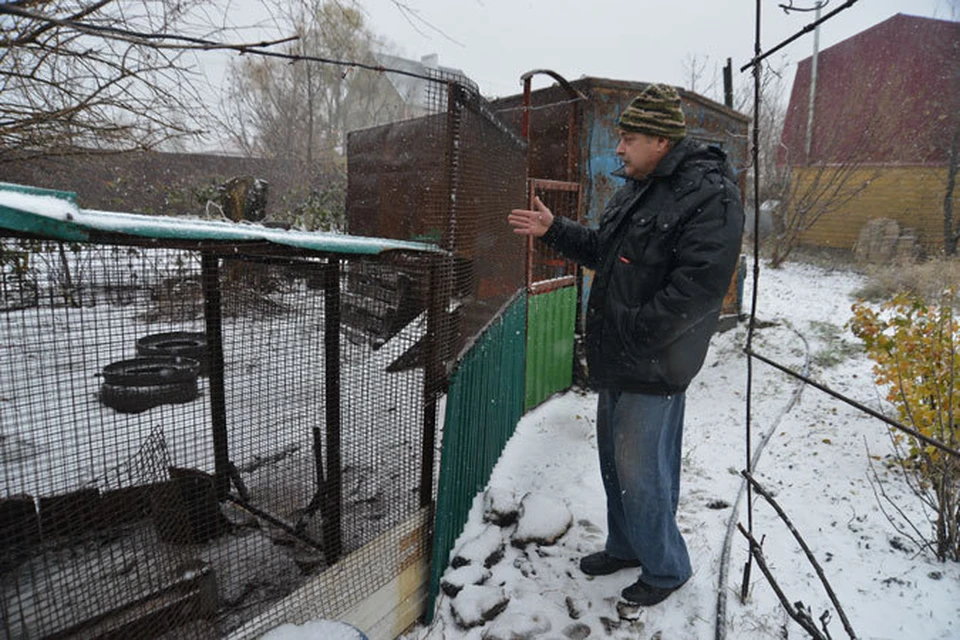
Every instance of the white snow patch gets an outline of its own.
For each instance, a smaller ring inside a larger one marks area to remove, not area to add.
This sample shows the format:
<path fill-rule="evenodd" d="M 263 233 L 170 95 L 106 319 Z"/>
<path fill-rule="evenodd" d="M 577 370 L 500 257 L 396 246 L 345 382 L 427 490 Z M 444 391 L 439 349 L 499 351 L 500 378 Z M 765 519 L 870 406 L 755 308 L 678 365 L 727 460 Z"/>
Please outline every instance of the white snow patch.
<path fill-rule="evenodd" d="M 531 542 L 546 545 L 552 545 L 568 531 L 574 519 L 564 500 L 537 493 L 528 493 L 521 501 L 519 518 L 517 528 L 512 537 L 512 544 L 522 546 Z"/>
<path fill-rule="evenodd" d="M 500 528 L 495 525 L 488 525 L 476 536 L 468 540 L 457 550 L 451 563 L 454 568 L 470 564 L 489 567 L 496 563 L 503 554 L 504 542 Z"/>
<path fill-rule="evenodd" d="M 457 624 L 464 629 L 472 628 L 483 624 L 492 619 L 505 608 L 509 601 L 503 589 L 495 586 L 473 585 L 467 585 L 451 603 L 451 611 Z"/>
<path fill-rule="evenodd" d="M 367 637 L 352 626 L 339 622 L 320 620 L 313 620 L 302 625 L 284 624 L 269 631 L 261 637 L 261 640 L 360 640 Z"/>

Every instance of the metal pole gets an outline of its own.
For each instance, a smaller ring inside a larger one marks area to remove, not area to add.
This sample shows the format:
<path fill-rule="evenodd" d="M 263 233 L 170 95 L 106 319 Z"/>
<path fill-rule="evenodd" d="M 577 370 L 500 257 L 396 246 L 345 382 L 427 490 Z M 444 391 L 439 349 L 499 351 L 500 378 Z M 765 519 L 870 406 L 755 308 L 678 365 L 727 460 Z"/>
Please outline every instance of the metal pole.
<path fill-rule="evenodd" d="M 222 501 L 226 499 L 230 489 L 231 467 L 229 456 L 225 402 L 224 366 L 222 336 L 222 306 L 220 284 L 219 257 L 211 253 L 204 251 L 201 255 L 201 276 L 203 290 L 206 344 L 206 353 L 210 391 L 211 424 L 215 467 L 215 483 L 218 500 Z"/>
<path fill-rule="evenodd" d="M 818 1 L 816 5 L 813 52 L 811 62 L 808 112 L 805 145 L 805 162 L 809 165 L 813 134 L 815 99 L 816 93 L 817 79 L 820 25 L 821 9 L 824 3 Z"/>
<path fill-rule="evenodd" d="M 419 496 L 419 507 L 427 507 L 433 503 L 433 479 L 435 456 L 438 399 L 444 374 L 441 340 L 443 335 L 444 301 L 441 284 L 444 259 L 438 258 L 429 260 L 427 278 L 428 282 L 426 347 L 424 357 L 422 397 L 423 401 L 422 426 L 423 424 Z"/>
<path fill-rule="evenodd" d="M 341 458 L 341 408 L 340 329 L 341 312 L 340 297 L 340 260 L 331 259 L 324 273 L 324 314 L 325 374 L 326 458 L 326 476 L 324 502 L 322 514 L 324 551 L 328 564 L 332 565 L 339 558 L 342 549 L 341 526 L 342 493 Z"/>

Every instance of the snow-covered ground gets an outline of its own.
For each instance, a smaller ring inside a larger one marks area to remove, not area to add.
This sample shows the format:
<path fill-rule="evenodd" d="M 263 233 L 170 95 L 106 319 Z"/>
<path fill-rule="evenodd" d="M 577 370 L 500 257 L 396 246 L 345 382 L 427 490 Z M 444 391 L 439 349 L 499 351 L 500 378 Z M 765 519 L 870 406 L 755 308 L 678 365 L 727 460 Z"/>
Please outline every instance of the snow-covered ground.
<path fill-rule="evenodd" d="M 748 522 L 740 472 L 746 465 L 745 439 L 747 368 L 744 323 L 715 337 L 707 363 L 688 391 L 680 520 L 696 569 L 691 581 L 661 604 L 641 610 L 623 604 L 618 593 L 637 578 L 636 569 L 590 579 L 577 569 L 578 558 L 604 546 L 605 513 L 595 440 L 595 394 L 572 391 L 551 399 L 524 417 L 493 472 L 487 496 L 479 495 L 453 554 L 472 563 L 445 573 L 450 593 L 465 585 L 455 597 L 441 593 L 432 625 L 409 631 L 404 640 L 464 640 L 524 638 L 760 639 L 810 637 L 786 613 L 755 562 L 752 566 L 745 602 L 739 597 L 747 556 L 747 541 L 734 527 L 725 562 L 725 540 L 732 524 Z M 760 451 L 753 473 L 784 509 L 823 569 L 856 637 L 882 639 L 960 639 L 960 564 L 939 562 L 919 552 L 883 514 L 871 482 L 876 473 L 886 492 L 926 535 L 931 533 L 927 518 L 896 472 L 883 467 L 882 458 L 892 451 L 886 425 L 755 360 L 751 401 L 752 443 Z M 761 269 L 754 350 L 871 407 L 886 408 L 873 381 L 870 362 L 857 347 L 857 341 L 844 326 L 850 315 L 851 295 L 864 282 L 858 275 L 792 263 L 779 270 Z M 814 570 L 790 532 L 763 498 L 753 495 L 753 530 L 776 580 L 790 603 L 802 602 L 817 620 L 827 609 L 832 613 L 827 627 L 833 639 L 850 637 Z M 519 522 L 502 528 L 485 520 L 485 506 L 524 502 Z M 517 541 L 519 529 L 563 534 L 553 544 Z M 715 628 L 720 594 L 724 597 L 723 636 Z M 481 625 L 483 609 L 503 609 Z"/>
<path fill-rule="evenodd" d="M 432 624 L 412 629 L 403 640 L 483 640 L 529 638 L 756 639 L 809 637 L 787 614 L 756 564 L 752 564 L 745 602 L 739 598 L 748 545 L 734 525 L 749 522 L 740 470 L 746 466 L 747 362 L 743 349 L 747 336 L 744 324 L 715 336 L 705 367 L 687 392 L 683 479 L 679 517 L 696 569 L 691 581 L 662 604 L 641 610 L 621 602 L 619 591 L 637 578 L 635 569 L 600 578 L 587 578 L 576 568 L 579 557 L 603 547 L 605 519 L 594 432 L 595 394 L 573 391 L 550 399 L 522 419 L 495 469 L 487 492 L 477 496 L 467 525 L 459 538 Z M 824 571 L 857 638 L 960 639 L 960 564 L 939 563 L 920 552 L 883 513 L 875 493 L 878 477 L 884 491 L 923 533 L 930 533 L 928 518 L 896 472 L 882 463 L 892 449 L 885 424 L 760 362 L 753 361 L 750 403 L 755 476 L 784 508 Z M 868 406 L 888 410 L 872 378 L 872 366 L 845 325 L 850 316 L 851 294 L 864 283 L 860 275 L 791 263 L 780 270 L 762 269 L 753 349 Z M 776 580 L 790 603 L 802 602 L 816 618 L 829 609 L 831 638 L 849 637 L 840 618 L 797 542 L 766 501 L 753 497 L 752 526 Z M 96 467 L 70 466 L 80 472 L 68 478 L 24 463 L 39 458 L 29 447 L 5 458 L 5 484 L 20 491 L 71 488 L 102 477 L 119 462 L 86 456 Z M 15 332 L 35 328 L 63 340 L 85 319 L 52 317 L 8 328 L 7 345 L 32 344 L 31 337 Z M 122 356 L 132 343 L 110 334 L 89 350 L 59 350 L 81 362 L 106 363 Z M 26 414 L 14 404 L 24 378 L 6 374 L 0 382 L 0 423 L 13 424 L 9 416 Z M 26 358 L 27 371 L 69 373 L 74 385 L 96 385 L 88 371 Z M 62 440 L 47 434 L 40 441 L 63 458 L 79 455 L 91 434 L 84 439 Z M 271 640 L 317 637 L 318 624 L 274 630 Z M 491 522 L 490 506 L 498 512 L 520 510 L 519 522 L 501 525 Z M 196 453 L 195 445 L 173 439 L 172 455 Z M 121 443 L 132 447 L 144 438 L 128 437 Z M 722 634 L 717 633 L 718 610 L 722 610 Z M 103 411 L 92 399 L 89 408 Z"/>

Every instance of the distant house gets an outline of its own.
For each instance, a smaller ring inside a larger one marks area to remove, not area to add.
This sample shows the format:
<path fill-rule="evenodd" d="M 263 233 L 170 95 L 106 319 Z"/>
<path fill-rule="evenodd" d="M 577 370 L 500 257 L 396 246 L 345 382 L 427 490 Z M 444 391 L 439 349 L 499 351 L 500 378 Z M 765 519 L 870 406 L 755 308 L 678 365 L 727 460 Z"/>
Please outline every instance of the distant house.
<path fill-rule="evenodd" d="M 814 100 L 810 101 L 813 55 L 798 64 L 784 126 L 779 161 L 791 167 L 793 189 L 788 208 L 802 206 L 815 209 L 832 199 L 815 224 L 801 235 L 801 244 L 846 249 L 853 248 L 867 221 L 886 218 L 919 249 L 932 254 L 944 248 L 944 203 L 951 152 L 960 126 L 960 23 L 899 14 L 818 53 L 813 86 Z"/>
<path fill-rule="evenodd" d="M 437 54 L 424 55 L 417 61 L 381 53 L 375 55 L 377 63 L 386 69 L 407 73 L 388 72 L 383 75 L 384 79 L 381 83 L 383 104 L 381 111 L 383 115 L 377 118 L 377 124 L 404 120 L 445 111 L 447 86 L 442 82 L 433 82 L 427 78 L 443 81 L 454 81 L 479 93 L 478 87 L 462 70 L 441 66 Z"/>

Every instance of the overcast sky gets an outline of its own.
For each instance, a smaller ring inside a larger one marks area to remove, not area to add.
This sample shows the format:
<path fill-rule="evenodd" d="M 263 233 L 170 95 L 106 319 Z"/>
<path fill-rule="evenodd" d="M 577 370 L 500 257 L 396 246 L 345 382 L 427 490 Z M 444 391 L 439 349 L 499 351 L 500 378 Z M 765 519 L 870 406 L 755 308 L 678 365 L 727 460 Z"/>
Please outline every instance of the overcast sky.
<path fill-rule="evenodd" d="M 664 82 L 687 88 L 722 102 L 722 68 L 727 58 L 733 59 L 735 88 L 752 88 L 752 77 L 739 69 L 754 56 L 755 0 L 480 0 L 338 0 L 361 8 L 369 28 L 388 44 L 388 51 L 414 60 L 436 53 L 442 66 L 459 69 L 476 82 L 486 97 L 508 96 L 522 92 L 521 75 L 535 69 L 549 69 L 572 81 L 585 76 L 631 81 Z M 824 49 L 900 13 L 942 19 L 960 19 L 960 0 L 861 0 L 821 25 L 820 48 Z M 218 37 L 231 42 L 252 42 L 291 34 L 288 28 L 272 28 L 266 5 L 285 4 L 286 0 L 219 0 L 227 22 L 238 30 Z M 815 0 L 762 0 L 761 50 L 766 52 L 815 21 L 815 12 L 784 12 L 779 5 L 792 2 L 797 7 L 813 7 Z M 812 54 L 813 33 L 806 34 L 770 58 L 771 64 L 784 72 L 783 99 L 788 98 L 796 63 Z M 212 101 L 221 99 L 224 73 L 237 55 L 230 52 L 209 52 L 202 55 L 197 67 L 206 77 Z M 824 15 L 844 5 L 845 0 L 828 0 Z M 534 78 L 534 90 L 553 83 L 546 75 Z M 701 70 L 696 82 L 690 78 L 694 62 Z"/>
<path fill-rule="evenodd" d="M 709 64 L 700 83 L 722 78 L 722 66 L 728 57 L 733 59 L 735 82 L 751 82 L 739 69 L 753 56 L 756 3 L 752 0 L 487 0 L 358 0 L 373 30 L 393 43 L 404 57 L 419 59 L 423 54 L 439 53 L 440 65 L 462 69 L 489 96 L 513 95 L 521 90 L 520 75 L 534 69 L 548 68 L 571 80 L 586 76 L 638 81 L 660 81 L 691 88 L 689 67 L 693 56 Z M 821 26 L 821 50 L 899 13 L 953 20 L 957 0 L 861 0 Z M 765 51 L 814 21 L 814 12 L 785 13 L 779 6 L 791 0 L 763 0 L 761 47 Z M 784 49 L 784 61 L 793 64 L 812 53 L 812 33 Z M 829 0 L 824 15 L 845 4 L 843 0 Z M 399 2 L 417 13 L 416 17 L 405 15 L 396 7 Z M 792 0 L 796 7 L 812 7 L 815 0 Z M 534 89 L 549 84 L 548 77 L 535 80 Z"/>

